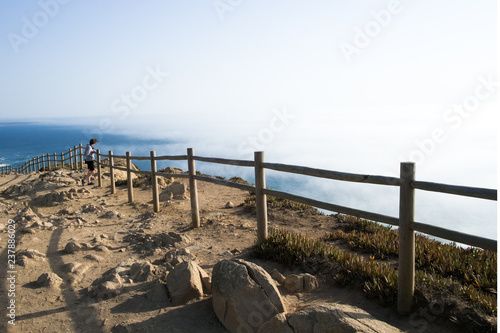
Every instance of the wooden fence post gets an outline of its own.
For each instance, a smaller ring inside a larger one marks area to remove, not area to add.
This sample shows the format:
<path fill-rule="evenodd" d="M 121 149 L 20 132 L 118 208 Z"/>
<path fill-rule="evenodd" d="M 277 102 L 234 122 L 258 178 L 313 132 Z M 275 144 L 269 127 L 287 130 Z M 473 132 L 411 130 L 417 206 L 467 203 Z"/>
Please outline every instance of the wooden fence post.
<path fill-rule="evenodd" d="M 50 171 L 50 156 L 47 152 L 46 156 L 47 160 L 46 159 L 47 165 L 47 171 Z"/>
<path fill-rule="evenodd" d="M 415 180 L 415 164 L 411 162 L 405 162 L 400 164 L 400 177 L 401 181 L 400 190 L 400 205 L 399 228 L 399 262 L 398 296 L 397 305 L 398 313 L 403 315 L 411 312 L 412 303 L 414 292 L 415 270 L 415 233 L 411 226 L 414 221 L 415 189 L 412 186 L 411 182 Z"/>
<path fill-rule="evenodd" d="M 198 199 L 197 192 L 197 183 L 195 178 L 196 172 L 195 162 L 193 158 L 194 156 L 194 152 L 193 148 L 187 148 L 188 166 L 189 179 L 190 193 L 191 211 L 192 219 L 192 226 L 195 228 L 199 228 L 201 224 L 200 222 L 199 209 Z"/>
<path fill-rule="evenodd" d="M 96 150 L 97 158 L 97 168 L 98 186 L 101 187 L 102 187 L 102 176 L 101 165 L 100 150 L 98 149 Z"/>
<path fill-rule="evenodd" d="M 79 143 L 79 148 L 78 146 L 79 152 L 79 169 L 82 170 L 83 170 L 83 158 L 82 147 L 82 143 Z"/>
<path fill-rule="evenodd" d="M 61 167 L 61 169 L 64 169 L 64 155 L 61 151 L 60 155 Z"/>
<path fill-rule="evenodd" d="M 256 201 L 257 223 L 257 244 L 261 244 L 266 241 L 268 233 L 267 226 L 267 196 L 263 192 L 263 190 L 266 186 L 265 173 L 265 169 L 261 166 L 264 161 L 264 152 L 260 151 L 254 153 L 255 172 Z"/>
<path fill-rule="evenodd" d="M 128 202 L 131 203 L 134 201 L 133 184 L 132 180 L 131 165 L 131 160 L 130 156 L 131 156 L 130 152 L 126 152 L 126 159 L 127 177 L 128 197 Z"/>
<path fill-rule="evenodd" d="M 114 164 L 113 161 L 113 155 L 112 151 L 109 151 L 109 158 L 110 172 L 111 190 L 111 194 L 115 194 L 116 190 L 115 184 L 114 167 L 113 169 Z"/>
<path fill-rule="evenodd" d="M 73 162 L 72 158 L 71 149 L 68 149 L 68 154 L 69 164 L 70 170 L 73 170 Z"/>
<path fill-rule="evenodd" d="M 53 155 L 54 165 L 54 170 L 58 169 L 57 168 L 57 161 L 56 154 L 54 151 Z"/>
<path fill-rule="evenodd" d="M 158 186 L 158 182 L 156 174 L 157 169 L 156 171 L 157 165 L 156 167 L 155 151 L 151 151 L 150 153 L 151 167 L 151 180 L 152 186 L 153 200 L 153 204 L 154 212 L 159 212 L 159 201 Z"/>
<path fill-rule="evenodd" d="M 74 146 L 73 151 L 73 162 L 74 170 L 78 170 L 77 157 L 77 146 Z"/>

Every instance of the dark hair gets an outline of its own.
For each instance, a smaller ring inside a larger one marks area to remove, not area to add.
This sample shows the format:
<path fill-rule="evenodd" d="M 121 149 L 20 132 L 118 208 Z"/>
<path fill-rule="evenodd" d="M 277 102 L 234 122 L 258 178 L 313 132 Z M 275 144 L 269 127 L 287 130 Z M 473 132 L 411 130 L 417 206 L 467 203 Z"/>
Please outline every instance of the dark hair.
<path fill-rule="evenodd" d="M 99 140 L 95 138 L 92 138 L 90 141 L 90 145 L 92 145 L 96 143 L 97 142 L 99 142 Z"/>

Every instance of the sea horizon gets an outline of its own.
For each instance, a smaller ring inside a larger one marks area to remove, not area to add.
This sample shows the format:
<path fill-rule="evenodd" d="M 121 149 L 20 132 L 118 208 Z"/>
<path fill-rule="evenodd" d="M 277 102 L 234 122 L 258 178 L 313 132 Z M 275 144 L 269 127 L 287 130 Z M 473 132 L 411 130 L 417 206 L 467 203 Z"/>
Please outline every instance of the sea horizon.
<path fill-rule="evenodd" d="M 266 174 L 268 187 L 339 205 L 373 212 L 398 217 L 398 206 L 399 188 L 386 186 L 342 182 L 298 175 L 286 174 L 269 170 Z M 488 238 L 497 239 L 497 202 L 422 191 L 416 191 L 416 221 Z M 0 129 L 0 139 L 4 142 L 10 137 L 17 135 L 25 138 L 16 144 L 0 148 L 0 164 L 20 164 L 33 157 L 48 153 L 62 153 L 81 142 L 84 147 L 90 138 L 88 134 L 93 129 L 79 120 L 75 123 L 51 121 L 43 122 L 35 121 L 25 122 L 14 121 Z M 198 156 L 252 160 L 254 155 L 238 149 L 238 140 L 228 142 L 215 138 L 211 143 L 207 137 L 187 138 L 183 141 L 178 134 L 163 137 L 149 138 L 131 130 L 126 127 L 117 131 L 118 134 L 101 132 L 101 141 L 95 146 L 106 153 L 111 149 L 115 155 L 124 155 L 127 150 L 136 156 L 149 156 L 150 150 L 155 150 L 157 156 L 168 155 L 185 155 L 187 148 L 193 148 Z M 271 143 L 264 151 L 267 161 L 343 172 L 398 177 L 397 170 L 399 163 L 394 163 L 394 169 L 389 172 L 376 172 L 385 166 L 373 165 L 374 173 L 369 172 L 369 168 L 360 168 L 359 164 L 348 168 L 344 162 L 340 168 L 329 167 L 325 160 L 311 158 L 298 161 L 297 155 L 279 153 Z M 197 170 L 210 175 L 226 177 L 238 176 L 252 182 L 254 181 L 253 169 L 197 162 Z M 416 163 L 417 171 L 417 180 L 438 182 L 453 185 L 463 185 L 496 189 L 496 179 L 490 182 L 494 186 L 484 186 L 484 177 L 475 184 L 469 176 L 468 182 L 449 182 L 450 174 L 441 181 L 436 173 L 430 180 L 419 176 L 419 163 Z M 170 166 L 187 170 L 186 161 L 163 161 L 158 164 L 158 168 Z M 148 162 L 142 161 L 134 161 L 143 170 L 149 170 Z M 238 139 L 245 143 L 247 138 L 243 135 Z M 490 173 L 483 165 L 483 175 Z M 306 149 L 301 148 L 296 153 L 304 153 Z M 465 170 L 456 170 L 457 175 Z"/>

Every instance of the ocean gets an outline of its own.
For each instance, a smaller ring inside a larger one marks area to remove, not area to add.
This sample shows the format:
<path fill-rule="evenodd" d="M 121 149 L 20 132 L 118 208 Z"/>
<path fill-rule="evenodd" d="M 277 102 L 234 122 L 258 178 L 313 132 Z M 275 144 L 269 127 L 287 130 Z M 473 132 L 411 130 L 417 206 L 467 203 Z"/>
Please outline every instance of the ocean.
<path fill-rule="evenodd" d="M 288 148 L 284 150 L 282 140 L 286 133 L 265 142 L 262 130 L 253 137 L 246 133 L 224 132 L 224 125 L 203 137 L 197 137 L 185 129 L 170 130 L 168 135 L 152 135 L 143 131 L 141 135 L 127 127 L 117 129 L 111 134 L 85 125 L 72 123 L 63 125 L 52 122 L 36 122 L 0 124 L 0 164 L 17 166 L 29 159 L 44 154 L 59 154 L 81 143 L 84 147 L 91 137 L 97 137 L 100 141 L 96 146 L 103 154 L 111 150 L 114 154 L 123 155 L 129 150 L 134 156 L 149 156 L 151 149 L 158 155 L 185 155 L 187 148 L 193 147 L 198 156 L 253 160 L 253 151 L 264 147 L 266 161 L 278 163 L 292 164 L 352 173 L 364 173 L 398 177 L 399 165 L 397 161 L 383 162 L 386 150 L 370 155 L 369 148 L 353 141 L 349 146 L 349 141 L 343 140 L 341 145 L 335 141 L 325 142 L 319 147 L 307 146 L 307 140 L 295 134 L 288 136 Z M 270 171 L 266 171 L 267 187 L 331 203 L 397 217 L 398 209 L 399 188 L 395 187 L 343 182 Z M 497 239 L 497 202 L 422 191 L 416 191 L 416 221 L 488 238 Z M 465 159 L 453 173 L 446 172 L 441 164 L 424 163 L 428 169 L 421 168 L 426 178 L 420 178 L 417 165 L 417 180 L 440 182 L 448 184 L 496 188 L 496 179 L 491 176 L 497 165 L 481 166 L 484 170 L 476 180 L 466 176 L 469 171 L 472 175 L 477 171 L 474 162 L 467 164 Z M 203 173 L 225 177 L 239 176 L 253 183 L 254 177 L 252 168 L 212 164 L 196 161 L 197 170 Z M 187 170 L 186 161 L 159 161 L 158 168 L 170 166 Z M 325 151 L 325 147 L 336 151 L 335 155 L 321 158 L 318 151 Z M 134 161 L 141 170 L 150 170 L 149 161 Z M 355 159 L 363 151 L 363 159 Z M 261 142 L 253 142 L 255 138 L 261 138 Z M 350 164 L 347 160 L 348 156 L 353 160 Z M 338 136 L 346 136 L 341 131 Z"/>

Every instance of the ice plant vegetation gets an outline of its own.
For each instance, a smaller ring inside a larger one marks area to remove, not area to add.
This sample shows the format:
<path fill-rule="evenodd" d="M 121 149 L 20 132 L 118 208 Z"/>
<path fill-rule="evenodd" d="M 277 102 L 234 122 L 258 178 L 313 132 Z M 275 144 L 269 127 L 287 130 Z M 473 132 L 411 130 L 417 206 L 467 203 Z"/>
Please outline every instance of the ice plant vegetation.
<path fill-rule="evenodd" d="M 326 235 L 320 239 L 316 239 L 281 229 L 271 229 L 267 241 L 257 246 L 255 251 L 258 256 L 323 274 L 330 281 L 341 286 L 350 285 L 361 290 L 369 297 L 376 297 L 383 305 L 393 305 L 397 299 L 398 279 L 398 231 L 388 226 L 350 216 L 339 215 L 339 229 Z M 461 325 L 473 326 L 470 331 L 487 332 L 493 330 L 493 326 L 485 317 L 491 316 L 496 317 L 497 309 L 496 297 L 497 281 L 497 253 L 476 248 L 465 248 L 452 244 L 445 244 L 422 235 L 416 235 L 416 281 L 415 304 L 429 304 L 437 299 L 443 299 L 443 320 L 450 320 Z"/>

